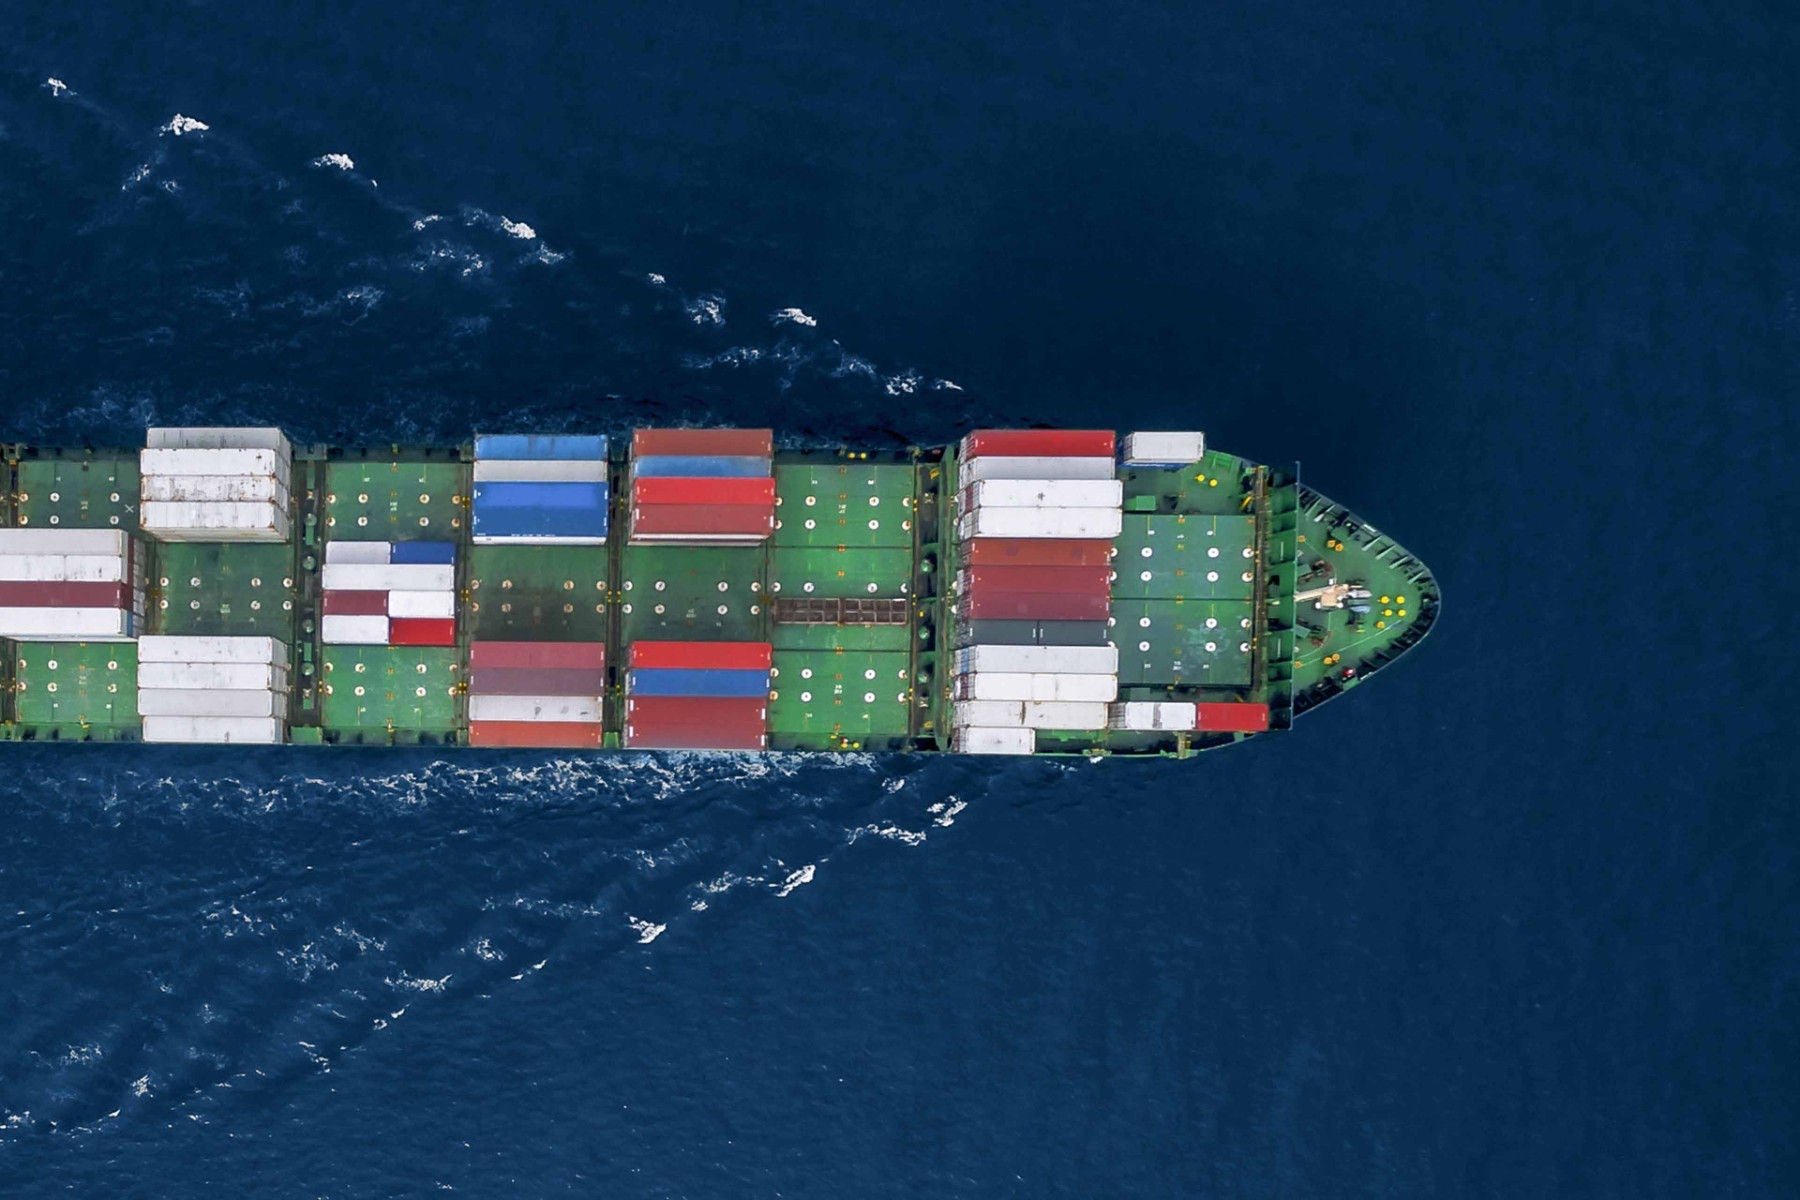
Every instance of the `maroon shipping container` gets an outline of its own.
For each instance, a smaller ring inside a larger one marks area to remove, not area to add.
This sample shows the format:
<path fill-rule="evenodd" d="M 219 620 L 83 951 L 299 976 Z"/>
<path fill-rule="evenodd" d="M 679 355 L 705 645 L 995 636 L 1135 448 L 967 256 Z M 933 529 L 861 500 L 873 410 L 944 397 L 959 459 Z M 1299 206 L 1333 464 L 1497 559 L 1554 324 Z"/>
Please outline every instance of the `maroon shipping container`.
<path fill-rule="evenodd" d="M 323 614 L 328 615 L 387 615 L 388 593 L 384 591 L 328 590 L 323 593 Z"/>
<path fill-rule="evenodd" d="M 1269 710 L 1266 704 L 1235 702 L 1209 702 L 1196 704 L 1197 730 L 1203 732 L 1232 732 L 1253 733 L 1266 731 L 1269 727 Z"/>
<path fill-rule="evenodd" d="M 131 586 L 123 583 L 68 581 L 0 581 L 0 607 L 85 608 L 129 609 L 132 605 Z"/>
<path fill-rule="evenodd" d="M 1094 594 L 1107 595 L 1110 591 L 1111 568 L 1107 566 L 1089 567 L 1023 566 L 975 567 L 961 573 L 959 579 L 964 596 L 990 590 L 1003 593 L 1038 592 L 1060 594 Z"/>
<path fill-rule="evenodd" d="M 960 551 L 963 564 L 970 567 L 987 566 L 1023 566 L 1092 567 L 1108 565 L 1113 544 L 1107 540 L 978 538 L 963 544 Z"/>
<path fill-rule="evenodd" d="M 506 748 L 596 748 L 602 745 L 603 731 L 599 723 L 503 721 L 476 721 L 469 724 L 469 745 L 479 747 Z"/>
<path fill-rule="evenodd" d="M 630 666 L 634 668 L 698 668 L 768 670 L 772 664 L 772 647 L 770 643 L 742 642 L 639 641 L 632 644 L 629 657 Z"/>
<path fill-rule="evenodd" d="M 773 509 L 768 505 L 736 506 L 666 505 L 638 506 L 632 510 L 632 536 L 682 535 L 763 537 L 773 532 Z"/>
<path fill-rule="evenodd" d="M 702 456 L 767 457 L 772 455 L 772 429 L 640 429 L 633 433 L 632 456 Z"/>
<path fill-rule="evenodd" d="M 1115 453 L 1115 432 L 1108 430 L 977 430 L 964 438 L 960 457 L 968 459 L 984 456 L 1005 457 L 1112 457 Z"/>
<path fill-rule="evenodd" d="M 529 668 L 480 667 L 472 670 L 468 692 L 473 695 L 516 695 L 562 697 L 575 696 L 600 696 L 606 691 L 606 673 L 604 669 L 555 667 Z"/>
<path fill-rule="evenodd" d="M 737 699 L 647 697 L 630 699 L 626 719 L 625 746 L 639 748 L 745 750 L 759 750 L 767 747 L 766 701 L 757 698 Z"/>
<path fill-rule="evenodd" d="M 634 504 L 646 507 L 654 505 L 702 505 L 761 506 L 772 510 L 775 496 L 774 478 L 725 477 L 713 478 L 654 477 L 637 479 L 632 483 Z"/>
<path fill-rule="evenodd" d="M 471 643 L 470 664 L 472 669 L 493 668 L 537 669 L 542 668 L 577 668 L 600 669 L 605 667 L 605 643 L 592 642 L 476 641 Z"/>
<path fill-rule="evenodd" d="M 963 597 L 958 605 L 962 620 L 1049 620 L 1090 621 L 1107 619 L 1110 609 L 1108 594 L 1048 593 L 982 591 Z"/>

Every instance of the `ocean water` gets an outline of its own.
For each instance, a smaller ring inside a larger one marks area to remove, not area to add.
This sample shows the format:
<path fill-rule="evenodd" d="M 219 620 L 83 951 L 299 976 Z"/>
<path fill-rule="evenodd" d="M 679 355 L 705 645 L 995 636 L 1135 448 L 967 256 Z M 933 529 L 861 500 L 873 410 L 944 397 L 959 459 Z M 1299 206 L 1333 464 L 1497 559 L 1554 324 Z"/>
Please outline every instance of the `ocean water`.
<path fill-rule="evenodd" d="M 1800 25 L 1791 6 L 1158 5 L 886 6 L 344 4 L 300 15 L 200 2 L 0 7 L 0 436 L 29 442 L 129 443 L 145 423 L 280 422 L 303 439 L 457 441 L 477 427 L 605 428 L 679 419 L 774 425 L 789 443 L 937 441 L 984 422 L 1206 428 L 1216 445 L 1301 470 L 1434 566 L 1447 604 L 1431 640 L 1369 685 L 1306 716 L 1293 734 L 1179 764 L 1072 766 L 899 758 L 652 758 L 11 748 L 0 765 L 0 1196 L 172 1196 L 1789 1196 L 1800 1190 L 1800 967 L 1790 638 L 1800 333 Z"/>

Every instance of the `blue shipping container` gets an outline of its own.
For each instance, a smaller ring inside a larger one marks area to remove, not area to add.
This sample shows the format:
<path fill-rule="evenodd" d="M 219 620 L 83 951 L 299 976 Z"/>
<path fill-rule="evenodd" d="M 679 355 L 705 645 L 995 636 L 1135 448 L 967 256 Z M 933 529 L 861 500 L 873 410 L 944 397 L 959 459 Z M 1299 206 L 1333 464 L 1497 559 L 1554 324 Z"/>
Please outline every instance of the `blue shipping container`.
<path fill-rule="evenodd" d="M 609 491 L 606 484 L 597 482 L 490 481 L 474 485 L 473 502 L 476 509 L 532 508 L 606 509 Z"/>
<path fill-rule="evenodd" d="M 417 564 L 450 565 L 455 564 L 456 544 L 448 542 L 398 542 L 391 546 L 389 560 L 390 564 Z"/>
<path fill-rule="evenodd" d="M 598 508 L 490 506 L 477 502 L 473 512 L 472 535 L 478 541 L 497 538 L 576 539 L 587 541 L 602 541 L 608 536 L 609 512 L 605 507 Z"/>
<path fill-rule="evenodd" d="M 772 475 L 771 459 L 751 456 L 640 456 L 633 461 L 633 469 L 636 475 L 643 477 L 681 477 L 714 478 L 737 477 L 766 478 Z"/>
<path fill-rule="evenodd" d="M 475 459 L 546 460 L 584 460 L 605 459 L 607 454 L 607 438 L 600 435 L 486 435 L 475 438 Z"/>
<path fill-rule="evenodd" d="M 628 693 L 642 697 L 764 698 L 769 693 L 769 673 L 763 670 L 675 668 L 639 668 L 629 672 Z"/>

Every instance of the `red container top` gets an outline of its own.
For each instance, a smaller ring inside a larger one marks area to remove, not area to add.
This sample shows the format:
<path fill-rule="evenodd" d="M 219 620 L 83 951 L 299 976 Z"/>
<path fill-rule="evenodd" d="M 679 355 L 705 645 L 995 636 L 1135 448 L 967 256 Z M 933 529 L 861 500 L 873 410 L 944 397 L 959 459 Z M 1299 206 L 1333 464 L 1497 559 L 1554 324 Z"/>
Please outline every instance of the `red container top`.
<path fill-rule="evenodd" d="M 963 564 L 970 566 L 1102 566 L 1109 563 L 1112 545 L 1108 540 L 978 538 L 963 544 L 960 551 Z"/>
<path fill-rule="evenodd" d="M 764 536 L 773 531 L 774 517 L 772 507 L 766 504 L 725 506 L 712 506 L 688 504 L 663 504 L 635 507 L 632 516 L 632 535 L 697 535 Z"/>
<path fill-rule="evenodd" d="M 1115 432 L 1108 430 L 977 430 L 964 439 L 961 458 L 968 459 L 984 456 L 1003 457 L 1112 457 L 1115 453 Z"/>
<path fill-rule="evenodd" d="M 721 477 L 712 478 L 652 477 L 635 479 L 633 483 L 633 501 L 640 506 L 665 505 L 701 505 L 760 506 L 772 510 L 775 496 L 774 478 Z"/>
<path fill-rule="evenodd" d="M 716 429 L 641 429 L 634 432 L 632 446 L 632 456 L 699 456 L 766 457 L 772 454 L 772 429 Z"/>
<path fill-rule="evenodd" d="M 126 609 L 132 605 L 130 584 L 107 582 L 68 581 L 0 581 L 0 607 L 90 608 L 107 609 Z"/>
<path fill-rule="evenodd" d="M 963 597 L 959 604 L 960 615 L 965 620 L 992 619 L 1015 620 L 1056 620 L 1089 621 L 1106 619 L 1110 610 L 1108 594 L 1050 593 L 1011 593 L 982 591 Z"/>
<path fill-rule="evenodd" d="M 454 646 L 456 625 L 455 618 L 394 618 L 389 621 L 389 646 Z"/>
<path fill-rule="evenodd" d="M 1266 704 L 1234 702 L 1208 702 L 1196 704 L 1197 730 L 1203 732 L 1237 732 L 1252 733 L 1266 731 L 1269 727 L 1269 710 Z"/>
<path fill-rule="evenodd" d="M 352 590 L 326 590 L 323 594 L 323 614 L 328 615 L 387 615 L 388 593 L 384 591 Z"/>
<path fill-rule="evenodd" d="M 596 723 L 564 722 L 476 721 L 469 724 L 469 746 L 504 748 L 591 748 L 601 746 L 603 737 L 602 726 Z"/>
<path fill-rule="evenodd" d="M 599 696 L 606 691 L 606 671 L 598 668 L 510 668 L 482 667 L 471 671 L 468 693 L 475 695 L 577 696 Z"/>
<path fill-rule="evenodd" d="M 768 643 L 749 642 L 659 641 L 638 641 L 631 644 L 629 661 L 632 668 L 701 668 L 767 670 L 772 666 L 772 646 Z"/>
<path fill-rule="evenodd" d="M 491 668 L 582 668 L 599 669 L 605 666 L 605 643 L 592 642 L 474 641 L 471 645 L 470 664 L 473 669 Z"/>
<path fill-rule="evenodd" d="M 965 596 L 990 590 L 1002 593 L 1038 592 L 1060 594 L 1109 595 L 1111 568 L 1105 565 L 1096 567 L 1078 566 L 995 566 L 973 567 L 963 572 L 961 579 Z"/>
<path fill-rule="evenodd" d="M 654 697 L 630 699 L 626 718 L 625 745 L 641 748 L 691 749 L 762 749 L 766 744 L 766 701 L 756 698 L 682 698 Z"/>

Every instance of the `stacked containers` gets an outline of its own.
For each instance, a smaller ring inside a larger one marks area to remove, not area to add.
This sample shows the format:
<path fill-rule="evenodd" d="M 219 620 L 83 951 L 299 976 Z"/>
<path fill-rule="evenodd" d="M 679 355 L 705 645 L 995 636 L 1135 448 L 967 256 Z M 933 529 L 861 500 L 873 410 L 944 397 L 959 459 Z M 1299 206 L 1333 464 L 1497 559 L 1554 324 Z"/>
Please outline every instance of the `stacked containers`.
<path fill-rule="evenodd" d="M 472 746 L 532 748 L 596 748 L 602 744 L 603 695 L 606 687 L 605 648 L 603 643 L 563 642 L 476 641 L 470 645 L 469 742 Z"/>
<path fill-rule="evenodd" d="M 636 748 L 740 750 L 761 750 L 767 747 L 767 708 L 772 660 L 772 644 L 743 642 L 638 642 L 632 643 L 627 681 L 626 746 Z"/>
<path fill-rule="evenodd" d="M 476 438 L 473 474 L 472 539 L 475 544 L 599 545 L 605 542 L 609 528 L 610 500 L 606 437 L 584 435 L 489 435 Z"/>
<path fill-rule="evenodd" d="M 1104 637 L 1110 609 L 1111 543 L 1121 530 L 1122 485 L 1115 476 L 1115 437 L 1111 431 L 982 430 L 964 437 L 959 449 L 959 567 L 951 749 L 961 753 L 1032 754 L 1036 729 L 1099 730 L 1107 727 L 1107 704 L 1117 696 L 1117 654 Z"/>
<path fill-rule="evenodd" d="M 277 639 L 262 637 L 148 636 L 139 639 L 137 703 L 145 742 L 239 744 L 281 744 L 285 739 L 289 701 L 288 646 Z"/>
<path fill-rule="evenodd" d="M 133 638 L 145 615 L 145 566 L 134 539 L 122 530 L 41 528 L 0 530 L 0 636 L 26 641 L 124 641 Z"/>
<path fill-rule="evenodd" d="M 321 640 L 325 645 L 454 646 L 456 639 L 455 601 L 456 545 L 448 542 L 381 542 L 329 541 L 322 576 L 323 594 Z"/>
<path fill-rule="evenodd" d="M 292 448 L 284 434 L 276 428 L 149 428 L 146 448 L 140 455 L 141 501 L 139 518 L 142 529 L 165 541 L 234 542 L 284 542 L 290 535 L 289 500 Z"/>
<path fill-rule="evenodd" d="M 740 544 L 765 541 L 774 529 L 775 489 L 771 430 L 691 429 L 638 430 L 633 437 L 631 472 L 631 539 L 633 543 Z"/>

